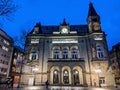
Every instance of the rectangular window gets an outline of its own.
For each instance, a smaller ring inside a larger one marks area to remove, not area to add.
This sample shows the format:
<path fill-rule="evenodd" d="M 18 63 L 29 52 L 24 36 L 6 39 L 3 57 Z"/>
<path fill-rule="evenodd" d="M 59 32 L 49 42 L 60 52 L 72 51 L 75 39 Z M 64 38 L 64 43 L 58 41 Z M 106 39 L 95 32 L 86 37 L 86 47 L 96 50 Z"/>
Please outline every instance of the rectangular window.
<path fill-rule="evenodd" d="M 10 45 L 10 43 L 8 41 L 4 40 L 3 42 L 8 45 Z"/>
<path fill-rule="evenodd" d="M 105 77 L 100 77 L 99 80 L 100 84 L 105 84 Z"/>
<path fill-rule="evenodd" d="M 30 60 L 37 60 L 38 58 L 38 54 L 36 53 L 31 53 L 29 57 Z"/>
<path fill-rule="evenodd" d="M 8 52 L 8 48 L 4 46 L 2 46 L 2 49 Z"/>

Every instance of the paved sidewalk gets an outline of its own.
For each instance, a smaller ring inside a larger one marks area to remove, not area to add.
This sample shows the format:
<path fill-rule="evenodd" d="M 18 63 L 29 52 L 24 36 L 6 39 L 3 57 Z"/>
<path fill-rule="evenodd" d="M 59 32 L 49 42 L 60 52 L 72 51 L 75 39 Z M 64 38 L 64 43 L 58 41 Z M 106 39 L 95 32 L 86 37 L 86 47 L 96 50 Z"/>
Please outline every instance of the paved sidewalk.
<path fill-rule="evenodd" d="M 78 87 L 73 86 L 75 87 L 69 86 L 50 86 L 49 89 L 45 89 L 47 88 L 44 86 L 23 86 L 25 87 L 17 88 L 12 88 L 0 87 L 0 90 L 120 90 L 120 88 L 111 87 L 107 88 L 103 88 L 93 87 L 82 87 L 76 86 Z"/>

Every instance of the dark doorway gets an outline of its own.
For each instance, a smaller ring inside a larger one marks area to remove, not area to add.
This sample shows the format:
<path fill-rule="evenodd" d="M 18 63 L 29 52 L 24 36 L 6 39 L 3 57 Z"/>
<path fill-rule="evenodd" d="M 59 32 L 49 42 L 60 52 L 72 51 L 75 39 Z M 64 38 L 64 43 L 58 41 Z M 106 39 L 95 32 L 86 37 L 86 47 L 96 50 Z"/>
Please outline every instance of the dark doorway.
<path fill-rule="evenodd" d="M 63 73 L 63 80 L 64 84 L 69 84 L 69 75 L 68 70 L 64 70 Z"/>
<path fill-rule="evenodd" d="M 53 75 L 53 82 L 54 84 L 58 84 L 59 83 L 58 70 L 54 70 Z"/>
<path fill-rule="evenodd" d="M 78 85 L 79 83 L 79 72 L 76 70 L 73 71 L 74 84 L 74 85 Z"/>

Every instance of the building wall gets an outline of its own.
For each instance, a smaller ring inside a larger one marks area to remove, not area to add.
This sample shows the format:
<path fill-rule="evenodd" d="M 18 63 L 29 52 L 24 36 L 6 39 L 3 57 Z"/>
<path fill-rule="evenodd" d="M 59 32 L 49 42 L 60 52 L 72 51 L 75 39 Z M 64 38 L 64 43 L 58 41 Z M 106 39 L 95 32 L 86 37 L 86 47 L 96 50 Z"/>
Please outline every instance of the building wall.
<path fill-rule="evenodd" d="M 6 34 L 3 30 L 0 30 L 0 77 L 4 78 L 9 76 L 10 69 L 12 56 L 13 48 L 13 41 L 11 37 Z"/>
<path fill-rule="evenodd" d="M 99 59 L 98 60 L 96 55 L 92 55 L 95 53 L 92 51 L 92 47 L 96 47 L 97 44 L 106 43 L 105 41 L 94 41 L 94 38 L 89 38 L 88 36 L 82 37 L 77 36 L 78 38 L 78 43 L 72 44 L 65 43 L 61 44 L 53 44 L 52 42 L 53 36 L 52 36 L 48 38 L 43 37 L 39 36 L 41 37 L 37 37 L 35 38 L 39 38 L 39 43 L 37 44 L 32 45 L 32 44 L 27 47 L 26 48 L 27 52 L 31 53 L 31 48 L 33 48 L 34 47 L 37 51 L 38 49 L 38 56 L 39 58 L 33 62 L 27 63 L 28 64 L 24 65 L 23 70 L 24 75 L 22 77 L 22 83 L 27 84 L 28 84 L 29 80 L 29 77 L 31 77 L 35 78 L 36 83 L 34 84 L 44 84 L 48 79 L 51 85 L 52 83 L 53 85 L 53 72 L 55 69 L 59 70 L 59 84 L 64 85 L 63 80 L 63 70 L 64 68 L 68 69 L 69 73 L 69 83 L 70 85 L 74 85 L 73 81 L 72 71 L 73 73 L 74 68 L 78 67 L 79 68 L 78 71 L 81 72 L 79 76 L 83 76 L 81 77 L 80 78 L 79 85 L 90 85 L 94 86 L 94 80 L 96 80 L 96 86 L 99 86 L 99 79 L 100 77 L 104 77 L 105 79 L 106 84 L 104 85 L 110 86 L 114 84 L 114 79 L 111 80 L 109 77 L 113 77 L 111 73 L 112 72 L 108 72 L 108 53 L 107 50 L 104 52 L 107 52 L 107 53 L 104 54 L 106 55 L 105 58 Z M 59 59 L 56 62 L 55 59 L 53 57 L 53 51 L 54 47 L 59 47 L 60 49 L 60 53 L 62 54 L 62 48 L 64 47 L 68 47 L 69 51 L 70 52 L 71 52 L 70 48 L 76 46 L 78 47 L 78 55 L 79 59 L 81 58 L 81 60 L 79 60 L 74 62 L 69 60 L 72 60 L 69 52 L 68 60 L 64 61 L 58 61 L 61 60 L 65 60 L 63 59 L 62 59 L 61 54 L 60 56 L 61 58 Z M 95 72 L 96 69 L 99 69 L 100 67 L 101 71 L 99 74 L 99 78 L 98 77 L 98 73 Z M 32 70 L 31 67 L 36 68 L 37 66 L 38 70 L 39 71 L 30 71 Z M 71 36 L 69 36 L 65 38 L 71 38 Z M 113 82 L 111 83 L 109 83 L 110 80 Z M 103 45 L 105 45 L 104 47 L 106 48 L 106 44 Z M 91 42 L 88 40 L 91 39 Z M 28 39 L 29 40 L 31 37 L 28 38 Z M 83 58 L 83 61 L 80 61 L 82 60 Z M 73 36 L 72 39 L 74 38 Z M 29 59 L 29 54 L 28 57 Z M 56 38 L 58 38 L 57 36 Z M 29 43 L 30 45 L 30 42 Z"/>
<path fill-rule="evenodd" d="M 113 46 L 111 51 L 110 52 L 110 63 L 112 70 L 112 72 L 114 75 L 115 80 L 116 84 L 120 84 L 120 43 L 117 44 Z"/>
<path fill-rule="evenodd" d="M 64 19 L 62 24 L 55 26 L 42 26 L 40 25 L 42 24 L 38 23 L 36 25 L 26 38 L 25 54 L 25 58 L 26 62 L 23 67 L 22 72 L 23 73 L 21 82 L 28 85 L 32 85 L 43 84 L 48 80 L 50 84 L 55 85 L 68 85 L 97 86 L 113 86 L 115 82 L 108 63 L 109 59 L 108 52 L 108 48 L 106 40 L 106 34 L 102 31 L 100 23 L 100 17 L 96 12 L 91 2 L 90 5 L 87 20 L 87 25 L 73 25 L 67 24 L 65 19 Z M 74 55 L 75 58 L 71 58 L 72 55 Z"/>

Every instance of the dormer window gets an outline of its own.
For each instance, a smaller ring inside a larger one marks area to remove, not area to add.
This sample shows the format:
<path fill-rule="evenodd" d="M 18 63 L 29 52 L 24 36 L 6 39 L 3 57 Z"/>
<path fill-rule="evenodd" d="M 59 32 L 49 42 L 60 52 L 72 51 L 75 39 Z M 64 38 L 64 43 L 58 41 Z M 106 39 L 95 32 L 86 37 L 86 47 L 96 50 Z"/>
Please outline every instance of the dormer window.
<path fill-rule="evenodd" d="M 39 33 L 39 27 L 35 27 L 34 30 L 33 34 L 35 34 Z"/>

